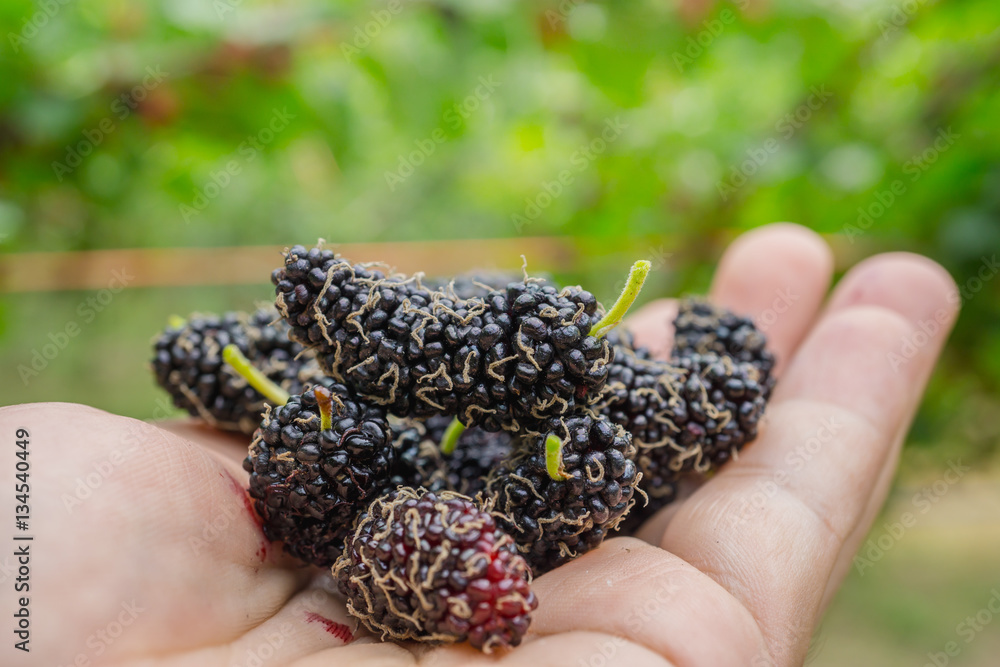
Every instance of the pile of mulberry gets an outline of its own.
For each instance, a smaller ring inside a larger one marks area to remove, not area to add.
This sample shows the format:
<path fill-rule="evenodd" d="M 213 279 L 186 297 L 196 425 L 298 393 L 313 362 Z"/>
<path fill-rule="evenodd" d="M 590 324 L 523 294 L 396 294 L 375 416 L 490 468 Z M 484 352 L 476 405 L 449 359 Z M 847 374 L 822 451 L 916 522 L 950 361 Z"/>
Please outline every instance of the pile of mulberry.
<path fill-rule="evenodd" d="M 531 572 L 510 538 L 499 529 L 489 511 L 478 508 L 470 498 L 446 491 L 437 494 L 403 487 L 375 501 L 360 518 L 333 570 L 341 591 L 346 597 L 349 612 L 361 620 L 365 627 L 385 639 L 442 642 L 468 641 L 473 647 L 486 651 L 518 645 L 527 631 L 538 600 L 530 589 Z"/>
<path fill-rule="evenodd" d="M 386 490 L 393 461 L 392 433 L 383 410 L 354 397 L 345 387 L 327 380 L 325 384 L 290 398 L 286 404 L 268 411 L 242 465 L 250 474 L 249 490 L 257 511 L 262 518 L 265 535 L 272 541 L 283 541 L 285 550 L 305 562 L 329 567 L 340 553 L 353 521 L 371 501 Z M 324 425 L 323 411 L 329 415 Z"/>
<path fill-rule="evenodd" d="M 299 393 L 307 385 L 316 383 L 324 377 L 312 355 L 303 353 L 302 346 L 288 339 L 288 326 L 280 321 L 274 308 L 265 308 L 251 314 L 232 312 L 221 315 L 194 315 L 179 326 L 168 327 L 154 343 L 153 371 L 158 384 L 170 394 L 176 406 L 220 429 L 252 434 L 259 425 L 266 399 L 223 360 L 222 349 L 233 343 L 252 364 L 273 382 L 289 393 Z"/>

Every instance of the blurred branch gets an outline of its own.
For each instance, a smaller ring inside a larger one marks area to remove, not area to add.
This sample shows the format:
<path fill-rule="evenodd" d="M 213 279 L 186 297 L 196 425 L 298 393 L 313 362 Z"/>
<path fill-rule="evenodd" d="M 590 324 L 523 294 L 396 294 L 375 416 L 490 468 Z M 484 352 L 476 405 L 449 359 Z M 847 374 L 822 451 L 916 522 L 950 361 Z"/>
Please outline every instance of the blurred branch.
<path fill-rule="evenodd" d="M 97 289 L 105 288 L 114 271 L 129 276 L 128 287 L 260 284 L 268 281 L 271 271 L 280 265 L 282 246 L 250 246 L 244 247 L 100 250 L 76 252 L 24 253 L 5 256 L 0 268 L 0 293 Z M 476 268 L 519 268 L 522 254 L 530 258 L 532 271 L 556 271 L 571 268 L 579 261 L 573 239 L 554 237 L 529 238 L 380 243 L 326 244 L 355 262 L 383 262 L 403 272 L 425 271 L 437 275 L 452 275 Z"/>

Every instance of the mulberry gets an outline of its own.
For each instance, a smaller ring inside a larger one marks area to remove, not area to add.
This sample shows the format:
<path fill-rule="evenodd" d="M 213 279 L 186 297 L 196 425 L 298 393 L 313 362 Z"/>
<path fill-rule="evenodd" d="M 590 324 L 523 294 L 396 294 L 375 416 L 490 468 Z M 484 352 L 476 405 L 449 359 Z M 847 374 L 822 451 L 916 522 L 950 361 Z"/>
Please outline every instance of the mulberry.
<path fill-rule="evenodd" d="M 158 384 L 170 394 L 176 406 L 220 429 L 252 434 L 259 425 L 266 398 L 224 362 L 222 351 L 229 344 L 234 344 L 253 366 L 288 393 L 300 393 L 304 387 L 320 381 L 323 376 L 312 354 L 303 354 L 302 346 L 288 339 L 288 327 L 281 321 L 271 325 L 279 317 L 272 307 L 249 314 L 232 312 L 221 315 L 193 316 L 181 324 L 169 327 L 154 344 L 153 370 Z"/>
<path fill-rule="evenodd" d="M 419 278 L 392 277 L 363 265 L 351 265 L 330 251 L 295 246 L 286 254 L 285 265 L 272 273 L 278 309 L 290 326 L 292 339 L 316 350 L 322 369 L 367 399 L 379 403 L 397 417 L 425 418 L 434 415 L 456 416 L 466 426 L 479 426 L 488 431 L 517 431 L 590 402 L 606 382 L 612 347 L 600 335 L 620 320 L 649 270 L 649 262 L 637 263 L 630 299 L 603 315 L 593 294 L 572 286 L 562 290 L 527 279 L 489 292 L 486 296 L 462 299 L 423 287 Z"/>
<path fill-rule="evenodd" d="M 445 490 L 457 492 L 469 496 L 474 496 L 485 488 L 485 481 L 491 470 L 499 466 L 502 461 L 510 456 L 512 449 L 512 436 L 506 432 L 487 432 L 477 428 L 466 429 L 458 438 L 455 450 L 449 453 L 442 453 L 441 444 L 452 419 L 445 417 L 432 417 L 424 423 L 413 423 L 399 432 L 395 439 L 395 460 L 390 487 L 403 486 L 420 487 L 436 492 Z"/>
<path fill-rule="evenodd" d="M 357 399 L 343 386 L 328 380 L 324 384 L 292 397 L 283 405 L 266 413 L 242 466 L 250 475 L 249 489 L 258 513 L 262 518 L 265 535 L 272 541 L 283 541 L 285 550 L 305 562 L 329 567 L 340 553 L 353 521 L 373 499 L 383 493 L 389 481 L 394 454 L 390 427 L 383 410 Z"/>
<path fill-rule="evenodd" d="M 600 545 L 607 535 L 616 528 L 635 503 L 636 488 L 640 478 L 634 460 L 635 450 L 629 433 L 606 418 L 585 412 L 548 421 L 548 432 L 522 436 L 511 459 L 489 478 L 487 492 L 494 502 L 501 526 L 512 536 L 535 574 L 540 575 Z"/>
<path fill-rule="evenodd" d="M 530 570 L 510 539 L 496 525 L 489 511 L 477 507 L 470 498 L 444 490 L 438 494 L 403 487 L 374 501 L 358 522 L 333 570 L 341 591 L 347 598 L 347 609 L 371 631 L 381 634 L 383 639 L 447 642 L 466 641 L 485 652 L 518 645 L 529 628 L 531 612 L 537 607 L 537 600 L 530 588 Z"/>

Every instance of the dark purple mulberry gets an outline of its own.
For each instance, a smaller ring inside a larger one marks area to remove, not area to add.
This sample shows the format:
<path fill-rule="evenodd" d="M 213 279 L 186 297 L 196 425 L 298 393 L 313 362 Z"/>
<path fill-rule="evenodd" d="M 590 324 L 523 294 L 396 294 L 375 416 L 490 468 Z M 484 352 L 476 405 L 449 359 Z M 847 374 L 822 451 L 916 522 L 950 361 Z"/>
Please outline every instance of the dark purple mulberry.
<path fill-rule="evenodd" d="M 489 479 L 488 492 L 493 500 L 500 523 L 515 540 L 536 576 L 544 573 L 600 545 L 607 535 L 615 529 L 634 504 L 639 476 L 634 460 L 635 451 L 630 434 L 606 418 L 586 412 L 578 412 L 564 418 L 554 418 L 547 423 L 548 432 L 523 435 L 516 445 L 514 456 Z M 558 471 L 551 469 L 552 456 L 547 454 L 547 446 L 556 445 L 562 455 Z"/>
<path fill-rule="evenodd" d="M 154 343 L 153 369 L 158 384 L 170 394 L 176 406 L 220 429 L 252 434 L 259 425 L 266 399 L 223 361 L 222 349 L 232 343 L 261 371 L 272 381 L 289 393 L 300 393 L 304 387 L 320 381 L 323 376 L 313 356 L 288 338 L 288 327 L 279 319 L 276 311 L 269 307 L 251 314 L 232 312 L 221 315 L 193 315 L 181 325 L 169 327 Z"/>
<path fill-rule="evenodd" d="M 454 451 L 448 455 L 441 452 L 440 444 L 451 419 L 446 417 L 432 417 L 424 423 L 414 422 L 399 430 L 394 443 L 395 459 L 390 487 L 400 486 L 421 487 L 434 492 L 446 490 L 474 496 L 485 488 L 485 481 L 490 472 L 512 453 L 512 438 L 508 432 L 487 432 L 475 427 L 465 430 L 459 438 Z"/>
<path fill-rule="evenodd" d="M 389 482 L 393 459 L 392 434 L 383 409 L 358 400 L 344 387 L 327 380 L 323 385 L 291 397 L 286 404 L 267 412 L 242 467 L 250 473 L 249 489 L 257 511 L 262 518 L 265 535 L 271 540 L 284 542 L 285 551 L 306 562 L 329 567 L 340 553 L 353 521 L 373 499 L 384 492 Z M 321 412 L 326 409 L 319 403 L 326 398 L 330 407 L 330 423 L 324 426 Z"/>
<path fill-rule="evenodd" d="M 351 265 L 330 251 L 295 246 L 288 251 L 284 266 L 272 273 L 278 309 L 291 327 L 291 338 L 315 350 L 322 369 L 365 398 L 381 404 L 398 417 L 424 418 L 434 415 L 457 416 L 465 426 L 479 426 L 489 431 L 517 431 L 590 402 L 605 384 L 612 350 L 607 341 L 589 334 L 601 317 L 595 297 L 580 288 L 557 289 L 528 279 L 490 292 L 485 296 L 463 299 L 424 287 L 418 279 L 389 276 L 365 265 Z"/>

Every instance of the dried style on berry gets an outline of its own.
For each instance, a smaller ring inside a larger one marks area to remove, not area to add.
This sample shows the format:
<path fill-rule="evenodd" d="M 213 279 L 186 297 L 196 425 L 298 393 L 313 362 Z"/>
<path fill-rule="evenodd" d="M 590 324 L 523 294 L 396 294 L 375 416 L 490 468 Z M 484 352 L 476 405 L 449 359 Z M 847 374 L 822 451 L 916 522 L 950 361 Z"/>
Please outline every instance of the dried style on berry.
<path fill-rule="evenodd" d="M 295 246 L 286 255 L 285 266 L 272 273 L 278 310 L 291 327 L 291 338 L 315 350 L 322 369 L 367 399 L 379 403 L 396 416 L 422 418 L 434 415 L 457 416 L 465 426 L 479 426 L 489 431 L 517 431 L 590 402 L 605 384 L 612 351 L 607 341 L 590 334 L 603 317 L 594 296 L 579 288 L 559 289 L 528 280 L 489 292 L 486 296 L 464 299 L 424 287 L 418 279 L 387 275 L 366 265 L 352 265 L 328 250 Z"/>
<path fill-rule="evenodd" d="M 402 488 L 374 501 L 358 522 L 333 570 L 342 593 L 347 597 L 347 609 L 369 629 L 385 639 L 448 642 L 468 641 L 473 647 L 486 651 L 518 645 L 527 631 L 537 601 L 530 589 L 530 571 L 510 538 L 498 528 L 489 512 L 476 506 L 470 498 L 447 491 L 436 493 Z"/>
<path fill-rule="evenodd" d="M 265 535 L 272 541 L 282 540 L 286 551 L 305 562 L 321 566 L 330 566 L 339 554 L 354 519 L 371 501 L 386 489 L 393 460 L 391 431 L 383 410 L 357 399 L 344 387 L 327 380 L 325 384 L 290 398 L 286 404 L 267 412 L 243 465 L 250 474 L 250 494 L 262 519 Z"/>
<path fill-rule="evenodd" d="M 640 478 L 634 460 L 635 451 L 630 434 L 606 418 L 586 412 L 578 412 L 564 418 L 549 420 L 546 432 L 524 435 L 517 444 L 514 457 L 495 473 L 488 482 L 488 492 L 493 499 L 501 525 L 511 534 L 536 575 L 542 574 L 600 545 L 607 535 L 614 530 L 636 501 L 636 488 Z"/>
<path fill-rule="evenodd" d="M 491 292 L 513 282 L 521 281 L 521 276 L 509 272 L 499 271 L 475 271 L 456 276 L 450 279 L 434 278 L 424 281 L 424 285 L 433 290 L 442 292 L 460 300 L 465 300 L 473 298 L 484 298 Z"/>
<path fill-rule="evenodd" d="M 311 354 L 303 353 L 302 346 L 288 339 L 288 326 L 280 321 L 274 308 L 265 308 L 250 315 L 232 312 L 221 315 L 195 315 L 179 326 L 169 327 L 154 344 L 153 370 L 158 384 L 171 394 L 174 404 L 219 429 L 252 434 L 259 425 L 266 398 L 224 362 L 222 351 L 226 345 L 233 344 L 268 378 L 289 393 L 300 393 L 305 386 L 321 381 L 323 375 Z"/>
<path fill-rule="evenodd" d="M 394 441 L 395 459 L 390 488 L 401 485 L 415 487 L 421 487 L 434 492 L 446 490 L 474 496 L 485 488 L 486 476 L 512 453 L 512 436 L 505 432 L 487 432 L 477 428 L 466 429 L 459 437 L 453 453 L 442 453 L 441 442 L 452 419 L 445 417 L 433 417 L 423 423 L 413 422 L 398 430 Z"/>

